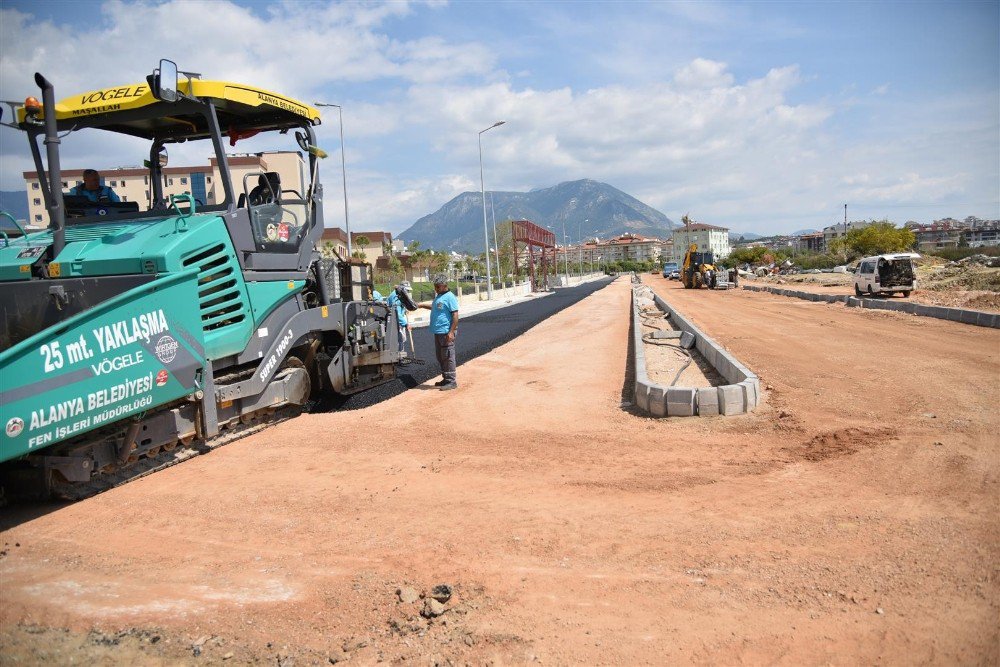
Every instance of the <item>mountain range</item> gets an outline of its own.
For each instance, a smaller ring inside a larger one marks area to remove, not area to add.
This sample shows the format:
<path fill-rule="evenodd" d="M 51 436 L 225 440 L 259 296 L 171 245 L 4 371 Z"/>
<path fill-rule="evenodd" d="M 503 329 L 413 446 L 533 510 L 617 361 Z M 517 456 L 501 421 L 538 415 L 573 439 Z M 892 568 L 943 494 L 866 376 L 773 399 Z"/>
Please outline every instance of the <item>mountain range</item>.
<path fill-rule="evenodd" d="M 607 184 L 588 179 L 561 183 L 552 187 L 524 192 L 486 192 L 486 199 L 491 238 L 493 214 L 498 225 L 503 221 L 526 219 L 542 227 L 549 227 L 556 235 L 557 243 L 564 243 L 563 233 L 570 244 L 584 238 L 608 238 L 628 233 L 651 237 L 668 238 L 675 224 L 667 216 L 635 198 Z M 406 242 L 419 241 L 424 248 L 477 253 L 485 249 L 482 198 L 479 192 L 466 192 L 457 196 L 433 213 L 422 217 L 398 236 Z M 494 211 L 490 212 L 491 200 Z"/>

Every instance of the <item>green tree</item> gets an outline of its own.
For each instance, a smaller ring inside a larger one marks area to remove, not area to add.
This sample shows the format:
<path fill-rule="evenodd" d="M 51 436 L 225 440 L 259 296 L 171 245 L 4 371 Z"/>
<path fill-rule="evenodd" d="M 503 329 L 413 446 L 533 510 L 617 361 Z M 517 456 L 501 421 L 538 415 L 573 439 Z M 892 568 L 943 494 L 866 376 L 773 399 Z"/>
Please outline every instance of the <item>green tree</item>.
<path fill-rule="evenodd" d="M 853 258 L 907 250 L 912 248 L 917 240 L 911 229 L 897 227 L 887 219 L 875 221 L 865 227 L 850 229 L 845 236 L 835 239 L 831 242 L 829 250 L 833 253 L 845 254 Z"/>
<path fill-rule="evenodd" d="M 354 245 L 361 249 L 353 252 L 351 255 L 366 262 L 366 257 L 365 248 L 371 245 L 370 239 L 364 235 L 360 235 L 354 239 Z"/>
<path fill-rule="evenodd" d="M 430 260 L 430 267 L 433 272 L 437 273 L 446 271 L 449 264 L 449 258 L 447 252 L 432 252 Z"/>

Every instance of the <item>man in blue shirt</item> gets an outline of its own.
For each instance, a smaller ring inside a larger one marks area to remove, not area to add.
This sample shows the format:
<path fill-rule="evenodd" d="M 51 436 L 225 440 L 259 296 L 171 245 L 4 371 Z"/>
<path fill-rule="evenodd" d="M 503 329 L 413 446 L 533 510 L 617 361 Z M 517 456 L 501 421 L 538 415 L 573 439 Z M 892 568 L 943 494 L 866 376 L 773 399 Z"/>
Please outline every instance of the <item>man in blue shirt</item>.
<path fill-rule="evenodd" d="M 397 285 L 386 300 L 387 305 L 395 308 L 396 312 L 399 335 L 399 349 L 403 357 L 405 354 L 405 344 L 407 340 L 408 320 L 405 309 L 402 304 L 400 298 L 395 290 L 402 289 L 409 295 L 411 290 L 408 280 Z"/>
<path fill-rule="evenodd" d="M 75 196 L 84 196 L 94 203 L 119 203 L 121 198 L 108 186 L 101 185 L 99 172 L 93 169 L 86 169 L 83 173 L 83 184 L 75 186 L 69 190 L 69 194 Z"/>
<path fill-rule="evenodd" d="M 437 359 L 442 369 L 442 380 L 434 384 L 442 390 L 449 390 L 457 388 L 455 341 L 457 330 L 459 305 L 456 297 L 448 288 L 446 276 L 442 274 L 434 277 L 434 287 L 436 295 L 432 302 L 420 302 L 419 307 L 431 310 L 430 319 L 430 330 L 435 338 L 435 346 Z"/>

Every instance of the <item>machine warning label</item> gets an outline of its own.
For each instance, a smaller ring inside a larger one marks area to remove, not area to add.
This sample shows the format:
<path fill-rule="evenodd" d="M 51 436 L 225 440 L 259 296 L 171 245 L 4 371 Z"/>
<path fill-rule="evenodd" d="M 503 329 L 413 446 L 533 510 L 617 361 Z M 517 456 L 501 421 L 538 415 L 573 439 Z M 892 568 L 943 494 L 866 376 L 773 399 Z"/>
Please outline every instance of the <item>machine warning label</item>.
<path fill-rule="evenodd" d="M 17 258 L 21 259 L 30 258 L 36 258 L 43 254 L 46 248 L 45 246 L 39 246 L 37 247 L 31 247 L 25 248 L 18 253 Z"/>

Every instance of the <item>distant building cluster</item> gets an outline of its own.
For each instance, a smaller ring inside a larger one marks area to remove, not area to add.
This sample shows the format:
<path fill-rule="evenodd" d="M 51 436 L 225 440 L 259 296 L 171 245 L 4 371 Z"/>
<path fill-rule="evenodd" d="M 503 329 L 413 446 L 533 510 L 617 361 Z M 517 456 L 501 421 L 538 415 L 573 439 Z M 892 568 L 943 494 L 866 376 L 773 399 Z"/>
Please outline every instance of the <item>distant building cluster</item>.
<path fill-rule="evenodd" d="M 909 221 L 905 226 L 913 231 L 916 237 L 918 250 L 928 251 L 936 249 L 958 247 L 962 246 L 975 248 L 993 246 L 1000 246 L 1000 220 L 983 220 L 974 216 L 970 216 L 961 221 L 950 218 L 941 219 L 929 224 L 921 224 Z"/>
<path fill-rule="evenodd" d="M 673 229 L 670 239 L 661 239 L 628 233 L 605 240 L 591 239 L 582 244 L 562 246 L 557 247 L 557 257 L 561 263 L 567 259 L 571 263 L 579 262 L 600 264 L 629 261 L 636 262 L 681 262 L 688 247 L 692 244 L 697 244 L 700 251 L 710 250 L 718 261 L 730 255 L 731 249 L 728 229 L 701 223 L 695 223 L 684 227 Z"/>
<path fill-rule="evenodd" d="M 913 232 L 916 238 L 915 250 L 926 252 L 947 248 L 1000 246 L 1000 220 L 984 220 L 974 216 L 970 216 L 961 221 L 951 218 L 945 218 L 926 224 L 909 221 L 904 226 Z M 742 247 L 766 247 L 774 249 L 791 249 L 796 252 L 810 252 L 825 253 L 829 251 L 831 242 L 845 235 L 844 223 L 825 227 L 822 231 L 793 236 L 776 236 L 738 244 Z M 860 229 L 873 223 L 869 221 L 852 221 L 847 223 L 847 230 Z"/>

